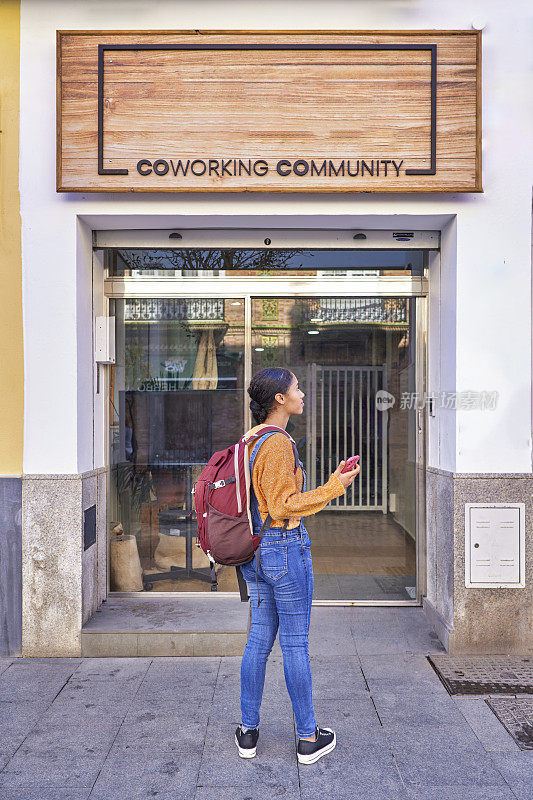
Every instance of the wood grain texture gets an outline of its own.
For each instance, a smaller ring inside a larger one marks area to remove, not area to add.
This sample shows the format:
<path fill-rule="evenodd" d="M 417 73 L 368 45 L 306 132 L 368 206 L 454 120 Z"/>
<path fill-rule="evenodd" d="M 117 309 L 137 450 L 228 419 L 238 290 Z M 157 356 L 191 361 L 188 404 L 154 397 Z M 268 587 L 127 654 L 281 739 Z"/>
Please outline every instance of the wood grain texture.
<path fill-rule="evenodd" d="M 57 41 L 57 190 L 91 192 L 259 191 L 294 192 L 479 192 L 481 188 L 481 33 L 474 31 L 330 32 L 121 32 L 59 31 Z M 98 174 L 98 45 L 195 45 L 228 47 L 220 50 L 105 50 L 103 57 L 103 168 L 128 170 L 128 175 Z M 406 175 L 405 169 L 428 169 L 431 162 L 431 52 L 427 50 L 335 50 L 328 47 L 354 45 L 436 45 L 436 172 L 432 175 Z M 303 44 L 304 49 L 245 49 L 251 44 L 287 47 Z M 141 175 L 136 164 L 146 158 L 148 175 Z M 159 160 L 160 175 L 154 174 L 152 164 Z"/>

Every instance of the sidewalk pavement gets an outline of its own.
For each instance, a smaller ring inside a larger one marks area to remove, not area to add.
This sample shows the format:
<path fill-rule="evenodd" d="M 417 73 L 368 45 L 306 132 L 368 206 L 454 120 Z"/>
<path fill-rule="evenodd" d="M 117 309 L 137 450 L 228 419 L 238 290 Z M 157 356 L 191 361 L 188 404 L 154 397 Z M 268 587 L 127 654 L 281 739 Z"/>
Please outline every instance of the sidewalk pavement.
<path fill-rule="evenodd" d="M 317 724 L 336 729 L 337 748 L 313 765 L 297 764 L 294 718 L 285 685 L 282 658 L 277 640 L 267 666 L 257 756 L 249 760 L 238 758 L 233 732 L 240 721 L 240 657 L 0 659 L 0 800 L 272 800 L 517 800 L 533 798 L 533 751 L 521 751 L 481 698 L 450 697 L 424 656 L 443 650 L 418 608 L 312 608 L 310 647 Z"/>

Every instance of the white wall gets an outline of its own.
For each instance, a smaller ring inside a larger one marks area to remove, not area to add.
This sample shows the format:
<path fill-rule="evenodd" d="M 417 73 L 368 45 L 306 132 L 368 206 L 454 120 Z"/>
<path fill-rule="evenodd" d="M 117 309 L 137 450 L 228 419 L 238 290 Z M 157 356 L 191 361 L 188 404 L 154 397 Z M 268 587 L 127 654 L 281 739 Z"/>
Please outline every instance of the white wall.
<path fill-rule="evenodd" d="M 440 390 L 497 390 L 501 397 L 496 411 L 448 411 L 437 419 L 439 466 L 461 472 L 525 472 L 531 470 L 531 286 L 530 282 L 531 166 L 527 145 L 531 129 L 528 92 L 531 14 L 527 0 L 447 0 L 446 4 L 427 0 L 317 0 L 180 2 L 175 0 L 112 2 L 105 0 L 21 0 L 21 111 L 20 172 L 24 282 L 25 414 L 24 472 L 29 473 L 72 473 L 93 467 L 90 367 L 83 362 L 90 350 L 86 303 L 90 301 L 87 249 L 87 232 L 77 221 L 107 220 L 106 227 L 128 227 L 120 217 L 133 214 L 146 227 L 164 227 L 173 218 L 183 226 L 188 215 L 227 217 L 230 223 L 262 225 L 253 218 L 268 214 L 271 224 L 302 224 L 306 215 L 318 215 L 323 226 L 339 227 L 339 214 L 352 226 L 363 226 L 370 215 L 374 227 L 391 227 L 390 215 L 438 215 L 447 224 L 439 289 L 441 336 L 452 344 L 440 353 Z M 276 29 L 469 29 L 474 19 L 487 21 L 483 38 L 483 195 L 254 195 L 63 195 L 55 193 L 55 29 Z M 159 213 L 168 216 L 164 226 L 155 219 Z"/>

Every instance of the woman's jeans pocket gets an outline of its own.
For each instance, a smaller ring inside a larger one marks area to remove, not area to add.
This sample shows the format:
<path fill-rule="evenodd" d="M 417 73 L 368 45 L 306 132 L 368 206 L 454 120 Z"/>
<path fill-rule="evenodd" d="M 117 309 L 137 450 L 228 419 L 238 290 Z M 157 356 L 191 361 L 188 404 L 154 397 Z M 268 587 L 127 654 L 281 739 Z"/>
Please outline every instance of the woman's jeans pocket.
<path fill-rule="evenodd" d="M 260 557 L 260 563 L 265 576 L 275 581 L 287 574 L 288 570 L 287 549 L 287 545 L 273 545 L 267 544 L 261 546 Z"/>

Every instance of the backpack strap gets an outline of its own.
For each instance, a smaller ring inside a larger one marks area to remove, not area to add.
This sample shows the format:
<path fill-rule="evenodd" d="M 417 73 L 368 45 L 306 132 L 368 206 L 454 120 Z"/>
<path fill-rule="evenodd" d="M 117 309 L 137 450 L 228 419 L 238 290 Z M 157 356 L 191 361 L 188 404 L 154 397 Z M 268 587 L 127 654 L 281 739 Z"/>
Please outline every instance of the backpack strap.
<path fill-rule="evenodd" d="M 281 429 L 274 428 L 273 430 L 268 430 L 266 433 L 260 432 L 256 435 L 257 440 L 253 448 L 250 460 L 250 474 L 252 473 L 255 460 L 258 451 L 262 443 L 274 433 L 283 432 L 290 438 L 293 444 L 293 450 L 295 454 L 295 473 L 299 464 L 299 458 L 294 440 Z M 254 555 L 256 566 L 256 583 L 258 594 L 258 607 L 262 601 L 260 597 L 258 583 L 258 570 L 260 558 L 261 546 L 261 541 L 264 530 L 269 527 L 273 521 L 272 516 L 268 513 L 261 526 L 259 533 L 260 541 Z M 288 517 L 283 523 L 282 530 L 286 532 L 289 522 Z M 252 486 L 251 501 L 258 502 L 253 491 Z M 241 600 L 243 595 L 241 591 Z"/>
<path fill-rule="evenodd" d="M 297 448 L 294 440 L 284 429 L 274 426 L 270 426 L 247 438 L 243 437 L 242 441 L 248 444 L 256 439 L 256 444 L 254 445 L 250 459 L 250 471 L 252 470 L 256 455 L 259 448 L 263 441 L 271 435 L 275 433 L 282 433 L 291 441 L 295 460 L 294 472 L 296 473 L 300 462 Z"/>
<path fill-rule="evenodd" d="M 251 438 L 257 438 L 250 457 L 250 476 L 252 475 L 253 467 L 257 453 L 262 443 L 273 434 L 280 431 L 286 433 L 281 429 L 275 428 L 267 431 L 266 433 L 260 432 Z M 300 463 L 299 457 L 294 440 L 290 436 L 289 434 L 285 434 L 290 438 L 293 444 L 293 450 L 295 454 L 295 463 L 294 472 L 296 472 Z M 261 527 L 260 531 L 258 535 L 261 536 L 265 528 L 270 526 L 271 522 L 273 521 L 271 516 L 268 513 L 267 516 Z M 255 502 L 258 502 L 253 491 L 253 486 L 251 486 L 251 503 L 255 498 Z M 289 520 L 287 518 L 282 530 L 286 530 Z"/>
<path fill-rule="evenodd" d="M 254 462 L 261 444 L 274 433 L 282 433 L 288 437 L 291 441 L 295 458 L 295 465 L 294 470 L 295 474 L 300 463 L 298 451 L 294 439 L 284 429 L 273 426 L 262 430 L 248 437 L 244 437 L 240 440 L 248 444 L 256 439 L 250 458 L 250 475 L 252 474 Z M 258 594 L 258 608 L 262 600 L 259 592 L 258 581 L 258 571 L 261 547 L 261 541 L 264 530 L 269 527 L 273 521 L 272 517 L 268 513 L 261 526 L 259 533 L 260 541 L 253 557 L 256 563 L 256 583 Z M 237 567 L 237 576 L 241 598 L 241 601 L 246 601 L 250 599 L 247 590 L 247 586 L 239 567 Z M 258 503 L 251 485 L 251 496 L 250 501 Z M 287 518 L 284 522 L 282 528 L 283 532 L 287 530 L 289 519 Z"/>
<path fill-rule="evenodd" d="M 242 574 L 240 565 L 236 565 L 236 572 L 241 602 L 247 602 L 250 598 L 247 589 L 247 584 Z"/>

